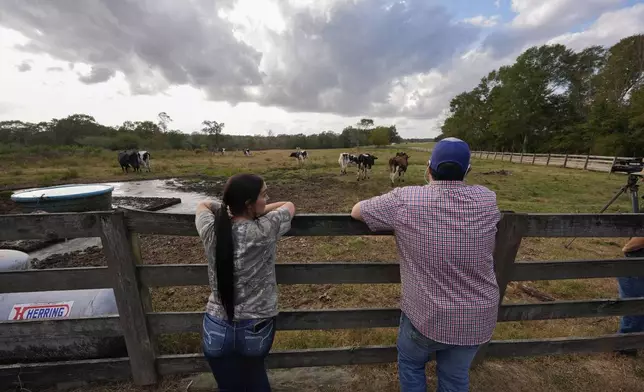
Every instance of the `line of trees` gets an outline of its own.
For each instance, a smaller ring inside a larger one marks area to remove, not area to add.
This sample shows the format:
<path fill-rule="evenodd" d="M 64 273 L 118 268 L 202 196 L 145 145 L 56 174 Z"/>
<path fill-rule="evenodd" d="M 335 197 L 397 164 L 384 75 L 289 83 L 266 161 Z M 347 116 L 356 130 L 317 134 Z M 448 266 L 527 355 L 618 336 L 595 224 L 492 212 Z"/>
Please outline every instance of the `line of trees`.
<path fill-rule="evenodd" d="M 583 153 L 632 156 L 641 155 L 644 147 L 644 35 L 634 35 L 620 41 L 610 48 L 592 46 L 578 52 L 573 51 L 560 44 L 530 48 L 520 55 L 513 65 L 505 66 L 491 72 L 472 90 L 459 94 L 450 101 L 450 115 L 444 123 L 440 138 L 452 136 L 467 140 L 474 149 L 504 151 Z"/>
<path fill-rule="evenodd" d="M 298 147 L 306 149 L 329 148 L 348 148 L 367 145 L 385 145 L 402 141 L 395 126 L 377 126 L 372 119 L 362 119 L 358 124 L 344 128 L 340 133 L 328 131 L 310 135 L 298 134 L 292 135 L 282 134 L 274 135 L 273 131 L 268 130 L 265 135 L 231 135 L 223 133 L 226 124 L 211 120 L 203 120 L 201 132 L 183 133 L 170 127 L 172 119 L 166 112 L 160 112 L 157 121 L 125 121 L 122 125 L 115 127 L 100 124 L 91 116 L 83 114 L 74 114 L 62 119 L 53 119 L 48 122 L 32 123 L 15 120 L 0 122 L 0 144 L 5 149 L 28 146 L 87 146 L 113 150 L 136 149 L 205 149 L 212 150 L 221 147 L 231 150 L 250 148 L 254 150 L 265 149 L 292 149 Z"/>

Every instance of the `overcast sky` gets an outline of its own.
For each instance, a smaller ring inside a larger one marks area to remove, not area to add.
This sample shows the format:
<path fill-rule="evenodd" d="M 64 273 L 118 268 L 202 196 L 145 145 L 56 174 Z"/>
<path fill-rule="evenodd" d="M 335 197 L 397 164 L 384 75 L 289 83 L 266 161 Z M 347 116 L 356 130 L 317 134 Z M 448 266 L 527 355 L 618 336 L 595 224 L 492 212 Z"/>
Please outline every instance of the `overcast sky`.
<path fill-rule="evenodd" d="M 644 32 L 644 1 L 616 0 L 182 0 L 2 0 L 0 20 L 0 120 L 45 121 L 75 113 L 92 114 L 101 123 L 117 125 L 126 120 L 157 120 L 157 114 L 164 110 L 175 120 L 170 126 L 188 133 L 199 129 L 203 119 L 224 121 L 226 134 L 265 134 L 269 128 L 276 133 L 312 133 L 327 130 L 338 131 L 366 116 L 381 124 L 396 124 L 403 137 L 436 137 L 452 96 L 475 86 L 490 70 L 512 62 L 521 51 L 533 45 L 557 42 L 578 50 L 592 44 L 610 45 L 627 36 Z"/>

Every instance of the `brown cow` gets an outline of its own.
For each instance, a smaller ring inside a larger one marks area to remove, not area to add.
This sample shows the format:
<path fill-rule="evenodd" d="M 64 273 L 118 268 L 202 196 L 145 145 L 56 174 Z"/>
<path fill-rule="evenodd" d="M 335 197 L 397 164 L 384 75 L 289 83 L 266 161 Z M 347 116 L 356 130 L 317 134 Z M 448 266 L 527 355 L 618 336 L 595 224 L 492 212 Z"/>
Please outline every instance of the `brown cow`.
<path fill-rule="evenodd" d="M 389 158 L 390 178 L 392 186 L 394 185 L 394 181 L 397 174 L 399 181 L 404 182 L 404 175 L 406 172 L 408 166 L 408 162 L 409 156 L 404 152 L 398 152 L 395 157 Z"/>

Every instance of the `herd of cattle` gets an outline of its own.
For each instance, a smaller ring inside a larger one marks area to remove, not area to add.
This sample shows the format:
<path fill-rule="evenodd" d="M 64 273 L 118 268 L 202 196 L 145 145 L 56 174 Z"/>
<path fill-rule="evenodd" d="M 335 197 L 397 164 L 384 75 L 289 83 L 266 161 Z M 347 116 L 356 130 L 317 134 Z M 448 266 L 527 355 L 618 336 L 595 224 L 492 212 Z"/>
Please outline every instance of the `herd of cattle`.
<path fill-rule="evenodd" d="M 356 156 L 348 153 L 341 153 L 338 160 L 340 167 L 341 176 L 347 174 L 347 170 L 348 166 L 354 165 L 358 167 L 357 176 L 357 180 L 370 178 L 370 171 L 375 164 L 376 156 L 368 153 L 362 153 Z M 393 186 L 396 179 L 404 182 L 404 175 L 407 169 L 409 156 L 404 152 L 397 152 L 395 156 L 389 159 L 389 165 L 390 179 Z"/>
<path fill-rule="evenodd" d="M 346 153 L 341 153 L 338 160 L 341 175 L 346 175 L 348 166 L 357 166 L 357 179 L 358 181 L 370 178 L 370 172 L 375 163 L 378 158 L 374 154 L 364 153 L 357 155 Z M 127 173 L 130 167 L 136 172 L 140 171 L 141 167 L 145 168 L 149 173 L 150 169 L 150 153 L 147 151 L 141 151 L 134 150 L 130 151 L 122 151 L 118 153 L 118 161 L 123 171 Z M 395 156 L 389 159 L 389 169 L 391 184 L 393 185 L 396 179 L 404 182 L 404 176 L 407 170 L 409 157 L 405 152 L 397 152 Z M 297 151 L 291 153 L 290 157 L 296 158 L 300 165 L 309 158 L 306 150 L 301 150 L 298 146 Z M 244 156 L 251 156 L 250 149 L 243 149 Z M 225 151 L 224 147 L 216 150 L 223 155 Z"/>

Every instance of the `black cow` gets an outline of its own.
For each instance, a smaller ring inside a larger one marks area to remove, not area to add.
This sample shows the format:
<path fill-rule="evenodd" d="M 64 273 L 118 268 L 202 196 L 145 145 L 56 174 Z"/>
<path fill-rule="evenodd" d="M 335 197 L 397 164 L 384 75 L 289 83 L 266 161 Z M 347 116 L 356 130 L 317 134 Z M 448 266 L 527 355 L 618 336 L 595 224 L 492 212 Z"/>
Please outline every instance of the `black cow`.
<path fill-rule="evenodd" d="M 375 156 L 367 153 L 358 155 L 357 159 L 358 169 L 357 176 L 357 180 L 364 179 L 370 178 L 369 176 L 372 166 L 375 165 L 375 160 L 379 158 Z"/>
<path fill-rule="evenodd" d="M 139 156 L 138 151 L 122 151 L 118 153 L 118 161 L 121 167 L 124 172 L 129 172 L 129 167 L 131 166 L 135 172 L 139 171 L 140 165 L 140 160 Z"/>

